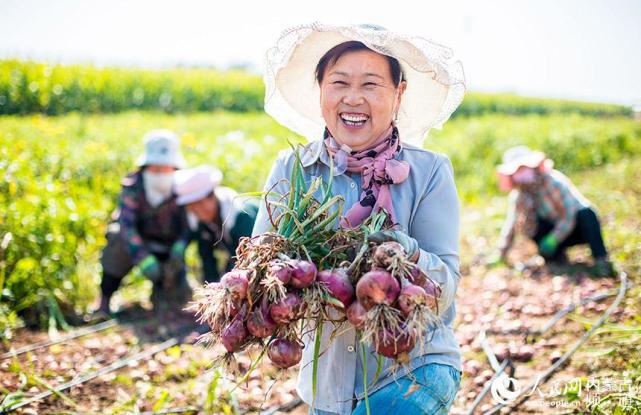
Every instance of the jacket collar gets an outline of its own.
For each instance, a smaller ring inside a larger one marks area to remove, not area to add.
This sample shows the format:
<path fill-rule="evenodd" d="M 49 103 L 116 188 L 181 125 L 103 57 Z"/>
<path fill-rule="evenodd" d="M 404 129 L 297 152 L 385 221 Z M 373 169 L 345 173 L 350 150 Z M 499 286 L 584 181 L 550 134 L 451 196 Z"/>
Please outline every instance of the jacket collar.
<path fill-rule="evenodd" d="M 308 167 L 315 163 L 319 160 L 329 167 L 331 163 L 329 154 L 325 147 L 324 140 L 314 140 L 303 147 L 301 151 L 301 161 L 304 168 Z M 400 149 L 399 153 L 394 156 L 394 158 L 399 158 L 398 154 L 403 151 L 404 144 L 401 143 Z"/>
<path fill-rule="evenodd" d="M 330 160 L 329 155 L 325 148 L 324 142 L 321 140 L 315 140 L 310 143 L 304 146 L 301 152 L 301 162 L 304 168 L 308 167 L 315 163 L 319 160 L 328 166 L 330 166 Z"/>

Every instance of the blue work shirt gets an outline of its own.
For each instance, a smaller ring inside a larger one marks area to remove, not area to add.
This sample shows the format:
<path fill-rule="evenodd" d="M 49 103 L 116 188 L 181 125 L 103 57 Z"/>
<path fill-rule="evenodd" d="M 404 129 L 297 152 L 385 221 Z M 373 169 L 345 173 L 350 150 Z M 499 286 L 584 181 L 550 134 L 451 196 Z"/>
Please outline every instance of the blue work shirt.
<path fill-rule="evenodd" d="M 446 156 L 404 144 L 396 157 L 409 163 L 411 172 L 405 181 L 390 186 L 396 220 L 409 235 L 417 240 L 420 250 L 418 264 L 443 290 L 439 305 L 442 326 L 429 332 L 424 347 L 416 346 L 410 354 L 410 363 L 393 372 L 395 362 L 384 357 L 382 371 L 375 385 L 371 385 L 377 370 L 377 355 L 371 347 L 366 346 L 368 390 L 369 394 L 417 368 L 430 363 L 446 364 L 460 370 L 460 351 L 452 326 L 455 316 L 455 295 L 460 276 L 458 247 L 459 233 L 459 204 L 450 161 Z M 354 400 L 364 398 L 363 350 L 353 326 L 346 322 L 337 331 L 342 333 L 329 342 L 329 337 L 336 327 L 331 323 L 325 323 L 322 333 L 321 353 L 318 364 L 316 393 L 314 408 L 339 414 L 351 414 Z M 330 171 L 330 157 L 322 141 L 313 141 L 300 150 L 306 184 L 320 176 L 328 184 Z M 312 366 L 315 331 L 303 337 L 305 346 L 299 372 L 297 391 L 306 404 L 312 405 Z M 280 155 L 273 166 L 264 188 L 280 194 L 288 193 L 288 181 L 296 159 L 291 150 Z M 360 174 L 344 173 L 333 178 L 331 193 L 345 197 L 344 212 L 358 201 L 362 191 Z M 255 235 L 273 230 L 263 201 L 260 207 L 253 233 Z"/>

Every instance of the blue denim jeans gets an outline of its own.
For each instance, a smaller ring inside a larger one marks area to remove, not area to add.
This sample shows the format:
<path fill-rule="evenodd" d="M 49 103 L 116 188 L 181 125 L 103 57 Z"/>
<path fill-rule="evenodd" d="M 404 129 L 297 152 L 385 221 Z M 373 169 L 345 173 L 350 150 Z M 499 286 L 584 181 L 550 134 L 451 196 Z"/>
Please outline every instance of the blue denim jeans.
<path fill-rule="evenodd" d="M 451 366 L 433 363 L 418 368 L 409 375 L 402 377 L 378 390 L 368 397 L 370 411 L 370 415 L 389 414 L 416 415 L 447 415 L 460 386 L 460 372 Z M 365 400 L 359 401 L 351 415 L 363 415 L 367 414 Z M 315 410 L 310 410 L 310 415 L 330 415 L 330 412 Z M 413 383 L 418 385 L 418 389 L 406 396 L 408 389 Z"/>

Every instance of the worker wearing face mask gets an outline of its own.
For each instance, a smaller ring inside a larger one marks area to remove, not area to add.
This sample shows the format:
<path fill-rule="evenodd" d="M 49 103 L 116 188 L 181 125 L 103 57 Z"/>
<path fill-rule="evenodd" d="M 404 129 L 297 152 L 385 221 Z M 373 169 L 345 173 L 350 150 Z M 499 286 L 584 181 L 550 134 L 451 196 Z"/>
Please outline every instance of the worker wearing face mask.
<path fill-rule="evenodd" d="M 223 269 L 230 270 L 235 262 L 235 253 L 241 238 L 251 236 L 259 205 L 253 200 L 238 196 L 237 192 L 230 188 L 219 186 L 222 179 L 222 172 L 210 166 L 201 166 L 195 168 L 183 170 L 176 173 L 175 191 L 177 198 L 177 203 L 186 207 L 189 225 L 193 232 L 193 238 L 197 241 L 199 254 L 201 258 L 204 277 L 205 282 L 217 282 L 220 278 L 218 263 L 213 251 L 220 250 L 229 259 Z"/>
<path fill-rule="evenodd" d="M 524 146 L 517 146 L 506 151 L 503 157 L 503 163 L 497 167 L 500 188 L 510 192 L 508 215 L 501 232 L 500 257 L 505 261 L 508 252 L 512 245 L 515 235 L 519 233 L 525 235 L 537 243 L 540 254 L 549 262 L 563 263 L 567 261 L 565 251 L 567 247 L 587 243 L 591 249 L 596 273 L 604 276 L 613 274 L 613 269 L 608 257 L 601 233 L 601 228 L 597 214 L 591 204 L 579 191 L 565 175 L 552 168 L 554 163 L 541 152 L 533 151 Z"/>
<path fill-rule="evenodd" d="M 189 291 L 185 276 L 184 255 L 189 235 L 189 231 L 184 209 L 177 205 L 173 192 L 174 172 L 185 165 L 180 151 L 178 138 L 173 132 L 166 130 L 154 130 L 144 136 L 145 151 L 137 162 L 138 169 L 123 180 L 117 208 L 112 215 L 112 221 L 108 226 L 106 238 L 107 244 L 103 251 L 101 261 L 103 272 L 101 284 L 101 296 L 100 311 L 109 312 L 110 299 L 119 286 L 121 281 L 134 266 L 138 267 L 143 275 L 154 283 L 153 301 L 164 290 L 172 293 Z M 164 285 L 178 285 L 170 287 Z"/>

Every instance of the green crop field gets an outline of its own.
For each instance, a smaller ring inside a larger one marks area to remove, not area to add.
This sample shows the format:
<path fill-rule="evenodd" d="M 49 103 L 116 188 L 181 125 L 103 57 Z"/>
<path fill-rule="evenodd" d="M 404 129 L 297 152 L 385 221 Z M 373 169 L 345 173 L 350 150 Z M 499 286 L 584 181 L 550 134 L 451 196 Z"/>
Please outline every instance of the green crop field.
<path fill-rule="evenodd" d="M 190 165 L 206 163 L 217 165 L 225 174 L 224 183 L 242 192 L 259 190 L 278 152 L 288 147 L 287 141 L 302 141 L 264 114 L 219 112 L 173 115 L 159 113 L 127 112 L 114 115 L 90 115 L 72 114 L 58 117 L 32 116 L 5 116 L 0 118 L 0 174 L 4 179 L 0 185 L 0 231 L 4 239 L 1 252 L 0 284 L 4 310 L 21 311 L 37 306 L 48 312 L 38 314 L 48 320 L 49 309 L 54 301 L 84 312 L 94 296 L 99 273 L 97 262 L 106 222 L 116 200 L 120 179 L 133 168 L 134 158 L 142 152 L 141 136 L 150 129 L 160 127 L 173 129 L 181 135 L 183 151 Z M 469 119 L 461 118 L 450 121 L 443 130 L 434 132 L 425 142 L 426 148 L 445 153 L 452 158 L 462 199 L 469 204 L 497 194 L 493 168 L 506 148 L 521 142 L 546 151 L 563 171 L 574 172 L 617 161 L 641 153 L 641 124 L 625 118 L 594 118 L 577 115 L 527 116 L 486 115 Z"/>
<path fill-rule="evenodd" d="M 241 111 L 262 111 L 264 90 L 260 77 L 237 71 L 220 72 L 210 69 L 176 69 L 159 71 L 113 68 L 97 68 L 87 65 L 64 66 L 8 60 L 0 62 L 0 114 L 21 114 L 38 113 L 57 115 L 78 110 L 83 113 L 118 112 L 134 109 L 155 110 L 171 113 L 219 110 Z M 509 94 L 493 94 L 469 93 L 453 117 L 476 116 L 493 113 L 503 113 L 513 115 L 537 114 L 541 115 L 574 113 L 600 117 L 631 116 L 631 108 L 617 105 L 588 103 L 575 101 L 522 97 Z"/>
<path fill-rule="evenodd" d="M 99 257 L 108 218 L 115 204 L 122 176 L 134 169 L 134 159 L 143 151 L 142 135 L 153 128 L 169 128 L 180 134 L 183 152 L 190 165 L 213 164 L 224 172 L 223 184 L 244 192 L 260 190 L 278 152 L 304 140 L 282 127 L 261 111 L 263 90 L 259 77 L 238 72 L 228 73 L 186 69 L 154 72 L 137 70 L 101 69 L 80 66 L 62 67 L 7 61 L 0 63 L 0 159 L 0 338 L 7 340 L 22 321 L 42 327 L 61 327 L 69 316 L 88 314 L 97 297 L 100 272 Z M 597 206 L 602 218 L 605 238 L 616 264 L 628 271 L 634 284 L 624 305 L 637 316 L 619 318 L 617 327 L 631 327 L 629 336 L 638 336 L 640 251 L 641 161 L 641 123 L 630 118 L 630 109 L 619 106 L 525 98 L 508 95 L 470 94 L 454 118 L 425 140 L 424 148 L 447 154 L 453 162 L 459 194 L 463 202 L 462 267 L 470 270 L 480 257 L 490 256 L 504 213 L 505 197 L 498 192 L 494 168 L 505 149 L 521 143 L 546 152 Z M 639 354 L 625 345 L 626 361 L 606 358 L 607 366 L 638 375 Z M 125 290 L 144 284 L 143 278 L 134 274 Z"/>

